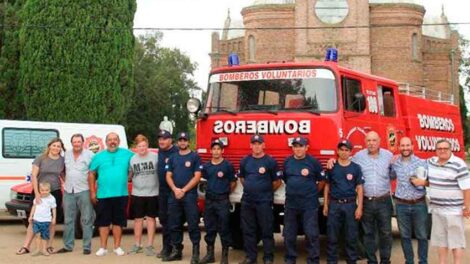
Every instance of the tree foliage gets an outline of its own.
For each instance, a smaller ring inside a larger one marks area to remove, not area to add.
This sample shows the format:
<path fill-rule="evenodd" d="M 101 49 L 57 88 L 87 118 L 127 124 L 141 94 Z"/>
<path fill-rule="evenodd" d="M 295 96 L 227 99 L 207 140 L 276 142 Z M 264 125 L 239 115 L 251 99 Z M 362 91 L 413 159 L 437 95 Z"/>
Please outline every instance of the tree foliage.
<path fill-rule="evenodd" d="M 136 89 L 133 99 L 133 103 L 127 117 L 127 129 L 130 143 L 137 134 L 142 133 L 148 137 L 152 146 L 156 145 L 156 136 L 158 131 L 158 127 L 164 116 L 168 116 L 169 119 L 174 120 L 176 126 L 174 131 L 188 131 L 192 124 L 189 118 L 186 108 L 186 103 L 190 96 L 190 90 L 198 89 L 192 77 L 196 65 L 190 61 L 189 57 L 183 54 L 177 49 L 164 48 L 159 46 L 162 36 L 161 32 L 156 34 L 147 36 L 140 36 L 136 42 L 135 51 L 135 79 Z"/>
<path fill-rule="evenodd" d="M 1 20 L 4 25 L 1 30 L 0 73 L 0 118 L 11 119 L 25 119 L 26 115 L 24 107 L 23 94 L 17 89 L 18 85 L 19 73 L 19 41 L 18 30 L 20 22 L 19 13 L 25 1 L 23 0 L 10 0 L 5 2 L 1 6 Z"/>
<path fill-rule="evenodd" d="M 24 102 L 27 118 L 32 120 L 109 123 L 118 123 L 125 120 L 134 87 L 133 71 L 134 39 L 132 29 L 136 5 L 135 0 L 26 0 L 21 12 L 21 28 L 19 34 L 20 59 L 19 68 L 19 92 L 24 95 Z"/>
<path fill-rule="evenodd" d="M 470 48 L 469 50 L 470 45 L 469 41 L 462 38 L 460 40 L 460 47 L 462 58 L 459 70 L 461 78 L 464 84 L 459 87 L 459 97 L 461 117 L 462 124 L 464 135 L 464 141 L 467 147 L 470 145 L 470 121 L 468 117 L 468 108 L 467 106 L 469 102 L 465 97 L 465 94 L 470 97 L 470 89 L 469 91 L 470 83 Z"/>

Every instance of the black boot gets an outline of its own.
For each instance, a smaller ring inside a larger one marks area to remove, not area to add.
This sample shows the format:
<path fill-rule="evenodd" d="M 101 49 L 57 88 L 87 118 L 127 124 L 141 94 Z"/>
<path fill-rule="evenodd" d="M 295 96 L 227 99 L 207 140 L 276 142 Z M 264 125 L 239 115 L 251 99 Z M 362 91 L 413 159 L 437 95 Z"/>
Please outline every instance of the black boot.
<path fill-rule="evenodd" d="M 162 260 L 162 261 L 166 262 L 167 261 L 172 261 L 181 260 L 182 258 L 182 248 L 180 247 L 173 246 L 171 253 L 168 255 L 163 257 Z"/>
<path fill-rule="evenodd" d="M 170 255 L 171 251 L 171 247 L 168 247 L 164 246 L 160 252 L 156 255 L 157 258 L 161 258 L 162 259 L 166 258 Z"/>
<path fill-rule="evenodd" d="M 220 264 L 228 264 L 229 262 L 228 263 L 228 258 L 229 248 L 227 247 L 223 247 L 222 250 L 222 254 Z"/>
<path fill-rule="evenodd" d="M 207 252 L 206 256 L 202 259 L 201 259 L 199 263 L 202 264 L 213 263 L 215 262 L 214 251 L 214 246 L 212 245 L 208 245 L 207 248 Z"/>
<path fill-rule="evenodd" d="M 195 244 L 194 246 L 193 244 L 193 249 L 191 261 L 190 263 L 193 264 L 199 264 L 199 250 L 200 252 L 199 244 Z"/>

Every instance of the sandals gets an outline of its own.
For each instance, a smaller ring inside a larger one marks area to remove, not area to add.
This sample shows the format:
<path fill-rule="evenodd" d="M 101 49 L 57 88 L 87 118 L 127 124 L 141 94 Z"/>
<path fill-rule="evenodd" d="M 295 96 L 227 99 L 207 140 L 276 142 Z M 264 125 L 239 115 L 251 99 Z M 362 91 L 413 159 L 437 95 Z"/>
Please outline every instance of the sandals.
<path fill-rule="evenodd" d="M 16 253 L 16 255 L 20 255 L 29 254 L 30 252 L 30 250 L 29 249 L 25 247 L 21 247 Z"/>
<path fill-rule="evenodd" d="M 47 247 L 46 251 L 50 254 L 53 254 L 54 252 L 54 248 L 52 246 L 48 246 L 50 247 Z"/>

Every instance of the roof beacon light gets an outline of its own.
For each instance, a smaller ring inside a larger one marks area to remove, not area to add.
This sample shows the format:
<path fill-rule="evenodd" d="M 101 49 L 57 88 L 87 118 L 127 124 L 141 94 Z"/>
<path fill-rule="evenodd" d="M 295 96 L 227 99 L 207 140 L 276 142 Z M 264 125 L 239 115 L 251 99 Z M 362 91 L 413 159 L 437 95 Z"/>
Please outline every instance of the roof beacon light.
<path fill-rule="evenodd" d="M 232 53 L 229 54 L 228 59 L 228 64 L 229 66 L 240 65 L 239 58 L 237 53 L 232 52 Z"/>
<path fill-rule="evenodd" d="M 338 53 L 337 49 L 333 48 L 328 48 L 326 54 L 325 61 L 329 61 L 336 62 L 338 61 Z"/>

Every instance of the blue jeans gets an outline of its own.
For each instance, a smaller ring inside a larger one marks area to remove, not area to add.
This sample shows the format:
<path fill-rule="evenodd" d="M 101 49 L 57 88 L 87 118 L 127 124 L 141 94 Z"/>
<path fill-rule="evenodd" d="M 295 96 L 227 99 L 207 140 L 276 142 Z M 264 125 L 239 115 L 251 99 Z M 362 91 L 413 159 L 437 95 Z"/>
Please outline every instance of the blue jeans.
<path fill-rule="evenodd" d="M 345 249 L 347 258 L 346 262 L 349 264 L 355 264 L 358 258 L 357 250 L 358 232 L 359 226 L 358 222 L 355 218 L 355 213 L 357 206 L 355 202 L 345 203 L 339 203 L 335 201 L 331 201 L 328 212 L 327 227 L 328 244 L 327 245 L 327 263 L 338 263 L 338 256 L 337 249 L 340 238 L 340 231 L 344 226 L 345 234 Z"/>
<path fill-rule="evenodd" d="M 80 220 L 83 232 L 83 250 L 91 250 L 91 243 L 93 231 L 94 213 L 93 206 L 90 199 L 90 191 L 83 191 L 78 193 L 70 193 L 64 192 L 63 200 L 64 214 L 64 231 L 63 236 L 64 248 L 71 250 L 74 248 L 75 229 L 75 220 L 77 215 L 77 211 L 80 211 Z"/>
<path fill-rule="evenodd" d="M 411 238 L 413 230 L 418 242 L 418 255 L 420 264 L 427 264 L 428 246 L 428 209 L 425 201 L 413 205 L 409 204 L 397 203 L 396 207 L 397 219 L 401 239 L 401 243 L 406 262 L 406 264 L 414 264 L 414 256 Z"/>
<path fill-rule="evenodd" d="M 375 256 L 378 247 L 380 254 L 380 264 L 389 264 L 390 262 L 391 251 L 393 239 L 391 230 L 392 204 L 391 198 L 388 198 L 380 200 L 367 200 L 365 197 L 363 208 L 363 214 L 361 222 L 363 231 L 363 242 L 367 259 L 369 264 L 374 264 L 378 263 L 376 255 Z M 379 239 L 379 246 L 376 242 L 376 236 L 377 232 Z"/>
<path fill-rule="evenodd" d="M 306 238 L 305 247 L 307 251 L 307 264 L 318 264 L 320 259 L 319 229 L 318 222 L 318 209 L 299 209 L 285 208 L 284 213 L 284 228 L 283 232 L 284 238 L 284 243 L 286 248 L 285 263 L 291 264 L 296 263 L 297 253 L 296 247 L 299 221 L 303 224 L 303 228 Z"/>

